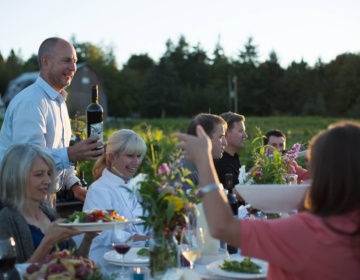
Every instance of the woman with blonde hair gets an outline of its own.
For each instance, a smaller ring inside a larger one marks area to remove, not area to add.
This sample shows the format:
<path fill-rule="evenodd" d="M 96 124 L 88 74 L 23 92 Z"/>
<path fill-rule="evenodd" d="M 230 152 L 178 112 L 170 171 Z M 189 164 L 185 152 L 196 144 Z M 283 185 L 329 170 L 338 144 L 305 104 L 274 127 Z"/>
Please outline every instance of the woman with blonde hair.
<path fill-rule="evenodd" d="M 133 178 L 137 171 L 146 153 L 147 148 L 145 142 L 134 130 L 122 129 L 113 133 L 105 144 L 105 153 L 98 159 L 93 168 L 93 175 L 96 180 L 90 186 L 84 204 L 83 211 L 90 211 L 95 209 L 106 210 L 115 210 L 120 215 L 128 219 L 133 219 L 143 215 L 142 208 L 138 201 L 138 197 L 133 191 L 134 179 Z M 102 259 L 105 252 L 112 250 L 113 236 L 112 231 L 105 231 L 98 235 L 94 240 L 90 250 L 90 257 L 97 262 Z M 134 241 L 143 241 L 150 237 L 142 225 L 133 225 Z"/>

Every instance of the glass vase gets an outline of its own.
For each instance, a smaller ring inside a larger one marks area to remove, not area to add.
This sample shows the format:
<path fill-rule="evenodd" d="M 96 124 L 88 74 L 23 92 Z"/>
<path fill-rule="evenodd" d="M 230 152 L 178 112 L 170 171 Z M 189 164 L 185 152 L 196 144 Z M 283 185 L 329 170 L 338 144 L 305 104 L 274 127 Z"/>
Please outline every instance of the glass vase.
<path fill-rule="evenodd" d="M 178 267 L 179 265 L 178 243 L 173 232 L 170 232 L 166 235 L 162 234 L 164 233 L 154 232 L 153 233 L 149 241 L 150 265 L 151 276 L 155 279 L 162 279 L 168 269 Z"/>
<path fill-rule="evenodd" d="M 297 184 L 297 180 L 298 176 L 297 174 L 284 174 L 284 178 L 287 184 L 292 185 L 293 185 Z"/>

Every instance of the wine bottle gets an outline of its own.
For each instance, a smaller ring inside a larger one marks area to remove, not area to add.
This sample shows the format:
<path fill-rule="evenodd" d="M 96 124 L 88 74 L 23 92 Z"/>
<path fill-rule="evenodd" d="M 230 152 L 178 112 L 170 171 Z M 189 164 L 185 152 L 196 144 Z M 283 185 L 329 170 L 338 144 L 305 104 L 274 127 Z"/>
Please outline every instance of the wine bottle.
<path fill-rule="evenodd" d="M 226 173 L 225 176 L 225 188 L 228 192 L 227 193 L 227 197 L 231 208 L 235 217 L 237 218 L 238 216 L 238 205 L 237 200 L 235 194 L 233 194 L 233 174 L 229 173 Z M 227 245 L 227 249 L 229 254 L 234 254 L 238 252 L 238 248 L 235 247 L 228 244 Z"/>
<path fill-rule="evenodd" d="M 92 96 L 92 102 L 87 106 L 86 113 L 87 133 L 87 137 L 94 136 L 92 135 L 97 135 L 101 138 L 97 141 L 103 142 L 103 110 L 102 106 L 98 103 L 98 85 L 93 85 L 91 86 Z M 100 150 L 103 147 L 99 147 Z"/>

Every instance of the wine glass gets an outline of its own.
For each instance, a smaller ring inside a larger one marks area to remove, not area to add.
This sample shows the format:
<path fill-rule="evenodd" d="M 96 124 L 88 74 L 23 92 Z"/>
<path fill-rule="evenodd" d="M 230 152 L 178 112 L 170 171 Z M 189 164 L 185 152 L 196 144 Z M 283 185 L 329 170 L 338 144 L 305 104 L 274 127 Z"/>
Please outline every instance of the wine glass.
<path fill-rule="evenodd" d="M 180 246 L 181 252 L 184 257 L 184 258 L 188 260 L 190 264 L 190 269 L 194 269 L 194 262 L 201 257 L 205 242 L 203 228 L 201 227 L 192 226 L 188 226 L 188 228 L 183 229 L 182 232 L 180 242 Z"/>
<path fill-rule="evenodd" d="M 9 275 L 8 274 L 14 267 L 16 260 L 16 254 L 15 241 L 13 237 L 12 237 L 4 239 L 0 239 L 0 272 L 2 275 L 4 280 L 8 280 L 9 279 Z"/>
<path fill-rule="evenodd" d="M 117 253 L 121 254 L 122 258 L 121 259 L 121 264 L 122 268 L 120 272 L 121 279 L 127 277 L 125 276 L 127 271 L 124 267 L 124 255 L 129 251 L 131 247 L 133 242 L 133 238 L 132 229 L 133 229 L 132 224 L 126 224 L 118 223 L 115 225 L 114 232 L 114 241 L 112 244 L 113 247 Z"/>

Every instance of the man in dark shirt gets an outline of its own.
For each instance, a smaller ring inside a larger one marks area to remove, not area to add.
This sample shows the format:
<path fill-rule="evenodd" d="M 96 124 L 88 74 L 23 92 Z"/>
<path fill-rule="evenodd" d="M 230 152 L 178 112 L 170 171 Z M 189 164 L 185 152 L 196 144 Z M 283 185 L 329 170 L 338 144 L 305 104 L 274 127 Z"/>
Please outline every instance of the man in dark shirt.
<path fill-rule="evenodd" d="M 225 135 L 227 141 L 227 145 L 223 154 L 223 157 L 219 159 L 214 159 L 215 167 L 217 171 L 221 183 L 225 186 L 225 174 L 229 173 L 233 174 L 233 180 L 234 186 L 239 183 L 239 168 L 241 167 L 240 163 L 239 154 L 237 153 L 239 149 L 243 148 L 245 140 L 248 136 L 246 132 L 245 123 L 245 117 L 239 114 L 231 112 L 227 112 L 220 115 L 227 123 L 228 126 Z M 243 202 L 240 196 L 239 196 L 235 190 L 235 193 L 240 204 Z"/>

